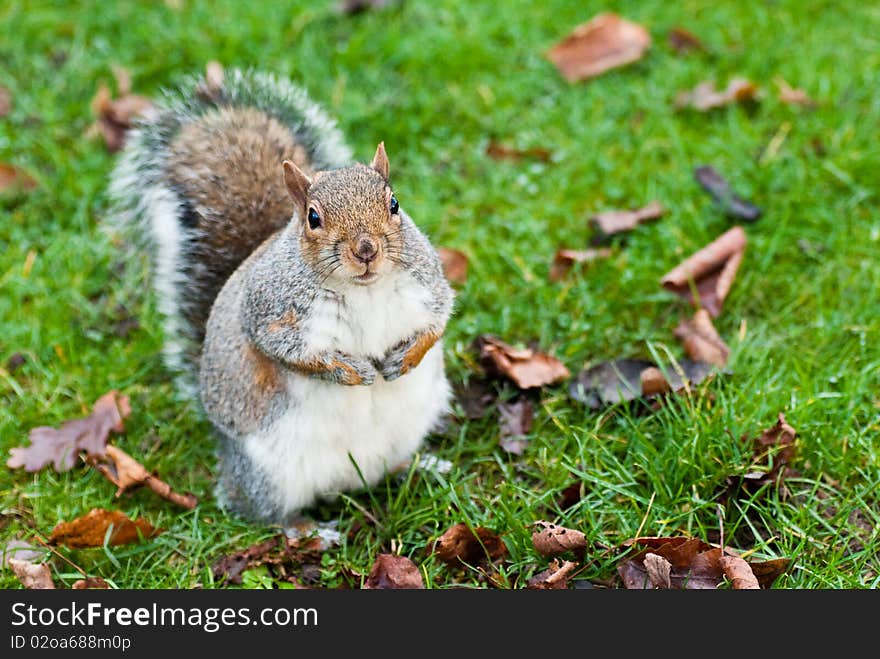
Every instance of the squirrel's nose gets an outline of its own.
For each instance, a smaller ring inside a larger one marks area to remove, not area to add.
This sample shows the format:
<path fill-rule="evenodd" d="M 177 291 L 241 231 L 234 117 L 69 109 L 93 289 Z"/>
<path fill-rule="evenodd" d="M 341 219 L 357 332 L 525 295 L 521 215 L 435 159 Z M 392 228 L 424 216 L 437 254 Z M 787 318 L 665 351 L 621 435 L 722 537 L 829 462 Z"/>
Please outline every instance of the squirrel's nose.
<path fill-rule="evenodd" d="M 363 237 L 358 240 L 356 249 L 354 251 L 354 256 L 360 261 L 366 264 L 372 262 L 376 257 L 378 253 L 378 243 L 373 238 L 367 237 Z"/>

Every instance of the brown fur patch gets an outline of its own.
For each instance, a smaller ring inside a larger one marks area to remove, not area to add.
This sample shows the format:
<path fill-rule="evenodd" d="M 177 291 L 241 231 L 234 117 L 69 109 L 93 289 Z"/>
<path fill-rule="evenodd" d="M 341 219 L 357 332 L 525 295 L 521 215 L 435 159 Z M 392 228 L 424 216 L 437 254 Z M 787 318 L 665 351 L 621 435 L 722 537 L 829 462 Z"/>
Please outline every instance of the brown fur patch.
<path fill-rule="evenodd" d="M 351 366 L 343 362 L 336 360 L 325 362 L 319 359 L 308 360 L 291 365 L 291 368 L 308 375 L 312 375 L 325 372 L 330 372 L 339 369 L 346 373 L 342 383 L 349 385 L 357 385 L 362 384 L 362 378 Z"/>
<path fill-rule="evenodd" d="M 268 331 L 271 333 L 276 333 L 283 330 L 295 328 L 297 325 L 297 316 L 295 310 L 291 309 L 278 319 L 268 325 Z"/>
<path fill-rule="evenodd" d="M 252 346 L 247 345 L 245 349 L 247 354 L 246 355 L 245 363 L 252 364 L 253 372 L 253 382 L 255 387 L 263 394 L 270 394 L 278 391 L 281 387 L 281 379 L 278 367 L 272 360 L 260 351 Z"/>
<path fill-rule="evenodd" d="M 401 369 L 401 374 L 404 374 L 419 364 L 427 352 L 439 339 L 443 333 L 431 332 L 420 336 L 405 355 Z"/>

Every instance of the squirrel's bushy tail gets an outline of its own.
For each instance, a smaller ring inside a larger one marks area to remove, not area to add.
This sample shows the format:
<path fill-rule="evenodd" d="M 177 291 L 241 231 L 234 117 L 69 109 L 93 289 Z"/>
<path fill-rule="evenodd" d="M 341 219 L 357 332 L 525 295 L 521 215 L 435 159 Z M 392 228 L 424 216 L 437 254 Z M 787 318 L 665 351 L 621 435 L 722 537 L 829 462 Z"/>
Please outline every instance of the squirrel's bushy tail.
<path fill-rule="evenodd" d="M 228 277 L 255 248 L 290 219 L 292 208 L 282 185 L 281 161 L 289 157 L 311 171 L 347 165 L 352 157 L 333 121 L 297 86 L 262 72 L 228 70 L 221 88 L 207 91 L 201 77 L 189 77 L 176 89 L 165 92 L 158 112 L 131 131 L 111 179 L 111 221 L 135 238 L 135 244 L 151 251 L 153 285 L 164 320 L 164 355 L 167 366 L 179 374 L 178 384 L 187 395 L 195 392 L 197 361 L 211 304 Z"/>

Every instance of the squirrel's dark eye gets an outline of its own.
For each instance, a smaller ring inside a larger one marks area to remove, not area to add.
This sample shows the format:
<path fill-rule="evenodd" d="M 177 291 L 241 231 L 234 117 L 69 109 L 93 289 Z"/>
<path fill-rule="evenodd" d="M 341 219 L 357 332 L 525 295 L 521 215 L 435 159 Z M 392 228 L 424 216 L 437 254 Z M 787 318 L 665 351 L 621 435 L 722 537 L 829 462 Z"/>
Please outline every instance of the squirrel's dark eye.
<path fill-rule="evenodd" d="M 310 207 L 308 211 L 307 219 L 308 219 L 309 226 L 313 231 L 321 226 L 321 219 L 319 214 L 315 209 Z"/>
<path fill-rule="evenodd" d="M 392 195 L 390 201 L 390 210 L 391 214 L 397 214 L 399 210 L 399 204 L 395 196 Z"/>

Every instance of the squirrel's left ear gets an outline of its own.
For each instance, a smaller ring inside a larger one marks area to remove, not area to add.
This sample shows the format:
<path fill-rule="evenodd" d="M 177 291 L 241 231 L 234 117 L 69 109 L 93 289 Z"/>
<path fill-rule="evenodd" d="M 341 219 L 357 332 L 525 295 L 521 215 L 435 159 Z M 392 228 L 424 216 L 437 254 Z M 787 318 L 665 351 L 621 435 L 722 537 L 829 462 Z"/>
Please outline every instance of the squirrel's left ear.
<path fill-rule="evenodd" d="M 371 163 L 371 167 L 375 170 L 387 180 L 389 177 L 389 163 L 384 146 L 384 142 L 379 142 L 376 152 Z"/>
<path fill-rule="evenodd" d="M 285 184 L 292 199 L 303 209 L 306 205 L 311 182 L 307 175 L 292 161 L 286 160 L 283 163 L 283 176 Z"/>

